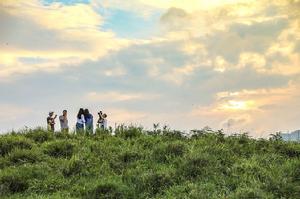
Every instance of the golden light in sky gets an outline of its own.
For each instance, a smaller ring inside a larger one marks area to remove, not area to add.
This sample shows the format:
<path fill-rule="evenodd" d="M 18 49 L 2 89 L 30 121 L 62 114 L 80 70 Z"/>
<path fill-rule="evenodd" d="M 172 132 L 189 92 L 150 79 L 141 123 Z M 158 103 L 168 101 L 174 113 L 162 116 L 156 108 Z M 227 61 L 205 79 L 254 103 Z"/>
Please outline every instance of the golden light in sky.
<path fill-rule="evenodd" d="M 70 115 L 76 115 L 77 108 L 87 106 L 96 112 L 99 107 L 111 111 L 110 118 L 111 123 L 139 123 L 150 128 L 154 122 L 169 124 L 172 128 L 185 129 L 200 128 L 208 125 L 215 129 L 222 128 L 226 122 L 230 121 L 231 128 L 255 131 L 254 134 L 260 135 L 266 132 L 293 129 L 299 129 L 300 103 L 300 0 L 214 0 L 210 1 L 198 0 L 74 0 L 70 1 L 64 0 L 0 0 L 0 88 L 1 92 L 0 103 L 1 114 L 0 131 L 24 126 L 43 126 L 45 113 L 51 110 L 58 112 L 65 108 L 69 110 Z"/>

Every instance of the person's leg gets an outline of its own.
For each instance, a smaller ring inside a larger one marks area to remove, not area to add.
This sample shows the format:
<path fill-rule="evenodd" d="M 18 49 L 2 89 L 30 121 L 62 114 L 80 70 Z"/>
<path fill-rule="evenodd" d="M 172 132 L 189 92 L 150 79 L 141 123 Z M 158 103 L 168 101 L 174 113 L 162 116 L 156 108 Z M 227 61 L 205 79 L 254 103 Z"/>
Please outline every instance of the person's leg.
<path fill-rule="evenodd" d="M 76 123 L 76 134 L 80 134 L 80 132 L 82 129 L 81 125 L 78 123 Z"/>

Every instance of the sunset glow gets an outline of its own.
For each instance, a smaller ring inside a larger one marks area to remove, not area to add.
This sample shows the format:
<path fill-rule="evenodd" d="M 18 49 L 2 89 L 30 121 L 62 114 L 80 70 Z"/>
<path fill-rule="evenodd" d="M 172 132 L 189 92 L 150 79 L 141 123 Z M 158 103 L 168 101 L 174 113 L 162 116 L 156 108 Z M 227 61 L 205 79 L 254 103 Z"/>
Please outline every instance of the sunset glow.
<path fill-rule="evenodd" d="M 45 126 L 45 117 L 50 110 L 60 113 L 64 108 L 70 111 L 70 122 L 74 123 L 77 110 L 81 107 L 89 107 L 95 115 L 101 108 L 108 113 L 110 125 L 117 123 L 140 124 L 149 128 L 155 123 L 168 124 L 172 128 L 187 130 L 209 126 L 215 129 L 223 128 L 227 121 L 236 121 L 230 125 L 232 129 L 250 131 L 255 135 L 263 135 L 271 131 L 283 131 L 299 129 L 300 103 L 300 1 L 296 0 L 214 0 L 210 1 L 198 0 L 151 0 L 30 0 L 26 1 L 14 0 L 0 1 L 0 87 L 1 91 L 0 102 L 0 131 L 27 126 Z"/>

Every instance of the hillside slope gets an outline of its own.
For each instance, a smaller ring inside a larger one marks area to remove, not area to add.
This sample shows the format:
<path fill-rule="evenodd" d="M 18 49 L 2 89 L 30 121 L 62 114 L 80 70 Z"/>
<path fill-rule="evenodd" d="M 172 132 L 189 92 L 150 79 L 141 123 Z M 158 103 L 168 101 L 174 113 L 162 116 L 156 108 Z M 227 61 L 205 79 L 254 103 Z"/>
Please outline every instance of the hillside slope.
<path fill-rule="evenodd" d="M 109 131 L 97 132 L 97 136 L 89 136 L 58 133 L 54 134 L 41 129 L 29 130 L 0 136 L 0 198 L 7 198 L 193 198 L 197 199 L 208 198 L 300 198 L 300 144 L 284 142 L 280 140 L 257 140 L 251 139 L 246 135 L 224 136 L 222 132 L 208 133 L 198 131 L 190 138 L 182 136 L 180 132 L 164 130 L 144 131 L 140 128 L 122 126 L 116 129 L 114 137 Z"/>

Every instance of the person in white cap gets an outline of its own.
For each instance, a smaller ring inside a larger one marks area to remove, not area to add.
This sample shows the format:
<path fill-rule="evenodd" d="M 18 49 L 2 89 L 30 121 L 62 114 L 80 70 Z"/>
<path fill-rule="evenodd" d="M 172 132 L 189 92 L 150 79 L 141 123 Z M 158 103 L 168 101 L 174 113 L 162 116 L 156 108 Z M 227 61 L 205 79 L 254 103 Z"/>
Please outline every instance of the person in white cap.
<path fill-rule="evenodd" d="M 54 132 L 55 130 L 55 120 L 57 116 L 55 113 L 55 116 L 53 111 L 51 111 L 50 110 L 49 115 L 47 118 L 47 127 L 48 131 L 50 131 Z"/>

